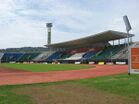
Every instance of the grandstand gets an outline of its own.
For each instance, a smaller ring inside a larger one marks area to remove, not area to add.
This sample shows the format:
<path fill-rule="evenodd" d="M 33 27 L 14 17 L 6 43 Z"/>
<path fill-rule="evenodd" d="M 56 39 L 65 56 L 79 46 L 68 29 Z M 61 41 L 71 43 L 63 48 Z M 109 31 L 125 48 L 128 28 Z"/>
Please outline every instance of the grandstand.
<path fill-rule="evenodd" d="M 49 50 L 47 49 L 49 48 L 39 47 L 24 47 L 20 48 L 14 48 L 0 49 L 0 61 L 3 62 L 30 62 L 35 61 L 33 59 L 41 53 L 43 53 Z"/>
<path fill-rule="evenodd" d="M 85 60 L 90 61 L 103 61 L 114 60 L 118 59 L 116 55 L 120 53 L 123 49 L 124 50 L 127 43 L 120 43 L 120 40 L 125 39 L 127 38 L 127 34 L 122 32 L 115 31 L 109 30 L 110 31 L 105 31 L 101 33 L 96 34 L 83 38 L 75 40 L 59 43 L 54 44 L 46 45 L 49 49 L 54 50 L 58 50 L 55 54 L 52 55 L 49 61 L 53 62 L 51 61 L 57 60 L 61 62 L 65 61 L 69 62 L 70 61 L 76 62 L 74 61 L 81 61 Z M 64 51 L 68 51 L 66 50 L 71 51 L 70 55 L 66 55 L 70 57 L 63 58 L 61 57 L 64 52 Z M 110 41 L 117 41 L 117 39 L 119 43 L 115 45 L 116 44 L 110 44 Z M 127 57 L 126 54 L 120 59 L 126 59 L 127 61 Z M 131 34 L 130 33 L 130 37 L 132 37 L 135 35 Z M 61 51 L 59 53 L 59 50 L 64 50 L 63 52 Z M 129 42 L 132 43 L 132 41 Z M 91 50 L 92 49 L 94 50 Z"/>
<path fill-rule="evenodd" d="M 109 61 L 122 60 L 126 60 L 127 62 L 127 45 L 126 41 L 123 42 L 125 43 L 121 43 L 121 39 L 122 40 L 126 40 L 127 36 L 127 33 L 120 32 L 116 31 L 108 30 L 110 31 L 106 31 L 96 34 L 86 37 L 78 39 L 65 42 L 58 43 L 46 45 L 49 48 L 46 48 L 46 51 L 38 52 L 38 49 L 35 53 L 35 51 L 31 52 L 18 52 L 10 53 L 12 52 L 4 53 L 0 53 L 1 62 L 13 62 L 11 61 L 18 62 L 53 62 L 57 61 L 63 63 L 73 63 L 77 61 L 83 62 L 87 62 L 87 63 L 91 61 L 97 62 L 102 61 Z M 131 41 L 130 40 L 130 45 L 138 45 L 138 43 L 134 43 Z M 118 39 L 118 44 L 114 44 L 114 41 L 117 41 Z M 130 34 L 130 38 L 134 36 L 133 34 Z M 113 44 L 110 44 L 110 42 L 113 42 Z"/>
<path fill-rule="evenodd" d="M 0 54 L 1 62 L 31 62 L 33 58 L 37 56 L 39 53 L 2 53 Z"/>

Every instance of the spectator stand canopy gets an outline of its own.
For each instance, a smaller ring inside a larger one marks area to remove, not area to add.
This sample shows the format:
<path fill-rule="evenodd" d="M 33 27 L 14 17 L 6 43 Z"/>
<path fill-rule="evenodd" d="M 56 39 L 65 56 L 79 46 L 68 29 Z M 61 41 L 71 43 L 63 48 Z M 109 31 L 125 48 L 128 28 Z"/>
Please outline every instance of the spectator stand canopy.
<path fill-rule="evenodd" d="M 127 33 L 117 31 L 109 30 L 107 31 L 106 31 L 99 33 L 93 35 L 78 39 L 64 42 L 56 43 L 48 45 L 44 45 L 47 47 L 51 49 L 64 49 L 76 47 L 76 48 L 79 47 L 85 47 L 94 46 L 98 47 L 99 46 L 103 46 L 109 44 L 108 42 L 111 41 L 123 39 L 127 38 Z M 135 35 L 133 34 L 129 34 L 129 37 L 133 37 Z"/>

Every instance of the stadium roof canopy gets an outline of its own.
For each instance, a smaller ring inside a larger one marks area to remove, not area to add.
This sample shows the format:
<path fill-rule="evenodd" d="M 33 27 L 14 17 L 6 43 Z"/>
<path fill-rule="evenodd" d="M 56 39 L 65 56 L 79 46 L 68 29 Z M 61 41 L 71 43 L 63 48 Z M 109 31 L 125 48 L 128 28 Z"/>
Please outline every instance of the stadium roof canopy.
<path fill-rule="evenodd" d="M 127 33 L 121 32 L 111 30 L 107 30 L 109 31 L 106 31 L 99 33 L 93 35 L 78 39 L 64 42 L 58 43 L 47 45 L 45 45 L 49 48 L 66 48 L 71 47 L 75 46 L 73 47 L 83 46 L 87 46 L 91 44 L 106 43 L 110 42 L 108 41 L 123 39 L 127 37 Z M 129 34 L 129 37 L 135 36 L 133 34 Z"/>

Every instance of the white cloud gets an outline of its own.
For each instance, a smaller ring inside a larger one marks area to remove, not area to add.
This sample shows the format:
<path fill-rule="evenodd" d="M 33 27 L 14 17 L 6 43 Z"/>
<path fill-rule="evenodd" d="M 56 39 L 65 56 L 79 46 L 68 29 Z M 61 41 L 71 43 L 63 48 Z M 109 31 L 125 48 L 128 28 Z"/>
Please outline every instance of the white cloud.
<path fill-rule="evenodd" d="M 51 22 L 53 23 L 52 34 L 52 43 L 65 41 L 69 40 L 86 36 L 95 33 L 111 29 L 114 30 L 121 31 L 125 31 L 125 27 L 122 18 L 123 15 L 128 15 L 133 29 L 131 32 L 137 34 L 139 33 L 138 29 L 139 25 L 138 19 L 139 17 L 138 9 L 139 1 L 137 0 L 108 0 L 107 2 L 104 0 L 99 1 L 97 0 L 90 1 L 82 0 L 29 0 L 0 0 L 0 48 L 14 47 L 31 46 L 42 46 L 47 43 L 46 42 L 47 37 L 46 36 L 46 32 L 45 23 L 47 22 Z M 136 36 L 135 40 L 139 40 L 139 36 Z"/>

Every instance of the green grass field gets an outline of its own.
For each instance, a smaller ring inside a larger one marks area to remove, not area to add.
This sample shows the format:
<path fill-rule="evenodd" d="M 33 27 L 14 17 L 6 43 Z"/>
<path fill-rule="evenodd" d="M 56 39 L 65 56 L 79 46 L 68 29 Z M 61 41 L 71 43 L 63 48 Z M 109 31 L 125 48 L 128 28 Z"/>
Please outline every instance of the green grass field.
<path fill-rule="evenodd" d="M 133 75 L 129 76 L 125 74 L 121 74 L 123 75 L 118 75 L 103 77 L 94 78 L 86 79 L 71 81 L 65 81 L 52 83 L 40 84 L 20 85 L 0 86 L 0 104 L 138 104 L 139 102 L 139 75 Z"/>
<path fill-rule="evenodd" d="M 17 69 L 21 70 L 22 69 L 23 70 L 35 72 L 43 72 L 52 71 L 56 71 L 71 70 L 77 70 L 82 69 L 91 68 L 94 66 L 84 65 L 80 65 L 66 64 L 0 64 L 0 67 L 4 67 Z"/>

